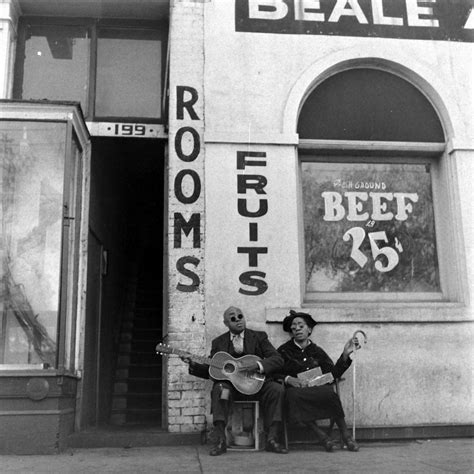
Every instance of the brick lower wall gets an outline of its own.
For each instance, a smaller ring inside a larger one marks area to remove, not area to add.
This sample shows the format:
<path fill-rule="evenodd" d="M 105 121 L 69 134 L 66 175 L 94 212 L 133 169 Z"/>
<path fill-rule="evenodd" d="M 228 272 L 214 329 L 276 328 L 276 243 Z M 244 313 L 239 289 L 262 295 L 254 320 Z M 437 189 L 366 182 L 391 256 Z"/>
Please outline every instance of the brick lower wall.
<path fill-rule="evenodd" d="M 168 342 L 171 346 L 202 356 L 207 355 L 204 307 L 204 234 L 205 210 L 204 199 L 205 192 L 204 173 L 204 54 L 203 49 L 204 5 L 200 2 L 183 2 L 176 0 L 171 2 L 170 73 L 169 148 L 169 191 L 168 224 L 169 271 L 168 280 Z M 208 391 L 205 381 L 188 375 L 188 366 L 175 355 L 168 357 L 167 374 L 167 386 L 168 400 L 167 409 L 168 431 L 173 432 L 189 432 L 202 430 L 206 424 Z"/>

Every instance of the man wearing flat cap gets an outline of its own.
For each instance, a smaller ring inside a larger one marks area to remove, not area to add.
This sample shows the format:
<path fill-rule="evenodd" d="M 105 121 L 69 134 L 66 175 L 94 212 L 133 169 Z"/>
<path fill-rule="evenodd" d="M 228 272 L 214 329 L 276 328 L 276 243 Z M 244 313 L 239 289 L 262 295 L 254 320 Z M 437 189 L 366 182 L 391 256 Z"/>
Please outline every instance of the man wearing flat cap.
<path fill-rule="evenodd" d="M 284 387 L 280 384 L 266 379 L 262 387 L 257 393 L 250 396 L 244 395 L 235 389 L 231 383 L 226 381 L 215 381 L 211 394 L 211 411 L 213 416 L 214 431 L 217 439 L 209 454 L 213 456 L 224 454 L 227 448 L 226 443 L 225 431 L 232 400 L 259 400 L 262 408 L 267 436 L 266 451 L 284 454 L 288 451 L 280 445 L 278 441 L 281 428 Z M 283 367 L 283 359 L 270 342 L 266 333 L 262 331 L 257 331 L 246 328 L 246 321 L 243 313 L 239 308 L 232 306 L 225 310 L 223 318 L 224 325 L 230 330 L 212 340 L 211 357 L 220 352 L 226 352 L 236 359 L 246 355 L 258 356 L 259 360 L 248 363 L 239 370 L 254 371 L 267 376 L 280 371 Z M 209 366 L 195 363 L 186 359 L 189 364 L 189 374 L 209 379 Z"/>

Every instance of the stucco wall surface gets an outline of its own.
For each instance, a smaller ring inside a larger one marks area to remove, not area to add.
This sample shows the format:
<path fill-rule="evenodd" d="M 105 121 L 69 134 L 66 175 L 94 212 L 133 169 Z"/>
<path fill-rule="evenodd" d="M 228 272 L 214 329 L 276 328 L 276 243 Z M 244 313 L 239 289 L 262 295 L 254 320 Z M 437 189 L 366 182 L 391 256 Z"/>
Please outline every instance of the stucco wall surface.
<path fill-rule="evenodd" d="M 355 398 L 355 418 L 357 426 L 371 427 L 390 426 L 409 426 L 439 424 L 465 424 L 472 423 L 474 413 L 471 402 L 472 396 L 472 348 L 465 342 L 473 337 L 472 324 L 464 323 L 449 326 L 445 324 L 387 323 L 379 324 L 362 323 L 354 324 L 321 324 L 315 327 L 312 337 L 313 341 L 321 346 L 335 362 L 342 352 L 344 343 L 357 329 L 361 329 L 368 335 L 368 343 L 357 353 L 352 366 L 344 375 L 340 386 L 343 405 L 347 419 L 353 421 L 353 387 L 354 365 L 356 377 Z M 271 339 L 277 346 L 287 340 L 288 336 L 279 325 L 269 325 L 267 330 Z"/>
<path fill-rule="evenodd" d="M 314 338 L 334 359 L 338 357 L 346 340 L 359 328 L 369 335 L 368 345 L 357 354 L 357 379 L 356 422 L 364 426 L 399 426 L 474 423 L 474 414 L 471 407 L 473 374 L 472 323 L 473 270 L 467 264 L 473 256 L 474 238 L 470 203 L 473 199 L 474 157 L 472 143 L 472 66 L 473 50 L 471 44 L 457 42 L 235 32 L 233 1 L 205 3 L 205 68 L 204 72 L 206 160 L 205 167 L 206 197 L 206 272 L 205 293 L 207 348 L 213 337 L 223 332 L 222 313 L 229 304 L 240 306 L 247 316 L 250 327 L 266 330 L 277 347 L 287 339 L 279 324 L 268 324 L 282 319 L 288 308 L 305 308 L 321 321 Z M 449 143 L 445 160 L 454 160 L 455 188 L 449 191 L 457 216 L 442 216 L 457 227 L 456 253 L 463 262 L 455 275 L 448 268 L 447 277 L 459 280 L 459 297 L 449 303 L 404 305 L 400 303 L 354 303 L 349 312 L 346 306 L 321 302 L 305 306 L 301 278 L 304 261 L 302 239 L 301 202 L 295 133 L 299 108 L 309 90 L 324 76 L 355 63 L 383 68 L 412 82 L 427 95 L 440 115 Z M 263 272 L 268 289 L 258 296 L 242 295 L 241 288 L 250 289 L 239 281 L 240 274 L 249 270 Z M 267 182 L 264 194 L 238 192 L 238 174 L 264 175 Z M 238 198 L 248 199 L 250 209 L 257 210 L 259 198 L 268 200 L 268 211 L 264 216 L 249 218 L 238 213 Z M 265 152 L 265 165 L 237 169 L 237 156 L 239 152 Z M 350 368 L 343 384 L 343 400 L 347 416 L 352 417 L 352 372 Z M 267 253 L 258 255 L 257 266 L 250 267 L 248 254 L 238 253 L 238 247 L 266 247 Z M 258 223 L 258 239 L 250 241 L 250 222 Z"/>
<path fill-rule="evenodd" d="M 378 59 L 381 66 L 389 67 L 386 62 L 394 63 L 399 69 L 399 74 L 410 74 L 414 81 L 426 81 L 427 86 L 435 89 L 447 108 L 457 140 L 472 140 L 472 109 L 473 48 L 471 43 L 380 38 L 235 32 L 233 0 L 206 3 L 205 12 L 205 39 L 206 61 L 205 90 L 210 100 L 206 105 L 206 129 L 208 133 L 219 131 L 248 133 L 250 125 L 250 132 L 296 132 L 296 123 L 283 123 L 286 108 L 298 108 L 299 104 L 288 104 L 293 88 L 298 87 L 298 82 L 307 80 L 306 73 L 315 81 L 318 73 L 322 73 L 327 69 L 348 60 Z"/>

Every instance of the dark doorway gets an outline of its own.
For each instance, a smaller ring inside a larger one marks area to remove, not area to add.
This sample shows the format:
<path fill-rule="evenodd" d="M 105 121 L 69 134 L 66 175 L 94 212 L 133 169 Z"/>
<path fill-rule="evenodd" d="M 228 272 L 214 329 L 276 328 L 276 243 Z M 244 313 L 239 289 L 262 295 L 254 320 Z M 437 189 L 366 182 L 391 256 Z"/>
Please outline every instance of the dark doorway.
<path fill-rule="evenodd" d="M 162 400 L 162 375 L 161 358 L 154 353 L 155 344 L 162 338 L 163 268 L 164 151 L 164 144 L 161 140 L 145 139 L 93 138 L 92 143 L 89 241 L 101 243 L 88 257 L 88 294 L 93 301 L 88 301 L 88 313 L 86 317 L 84 363 L 84 379 L 81 429 L 95 425 L 147 425 L 161 426 Z"/>

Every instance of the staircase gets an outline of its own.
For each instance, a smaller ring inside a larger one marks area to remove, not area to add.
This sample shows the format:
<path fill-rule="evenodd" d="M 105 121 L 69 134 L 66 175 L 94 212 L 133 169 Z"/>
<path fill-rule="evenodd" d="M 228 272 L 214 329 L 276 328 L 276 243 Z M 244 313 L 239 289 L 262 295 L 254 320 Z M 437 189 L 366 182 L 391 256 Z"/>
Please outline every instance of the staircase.
<path fill-rule="evenodd" d="M 119 350 L 116 369 L 112 407 L 111 424 L 118 425 L 132 424 L 161 426 L 162 414 L 162 361 L 160 356 L 155 354 L 155 346 L 162 338 L 162 306 L 161 302 L 162 280 L 156 277 L 157 267 L 147 268 L 145 265 L 129 283 L 129 309 L 122 323 Z"/>

